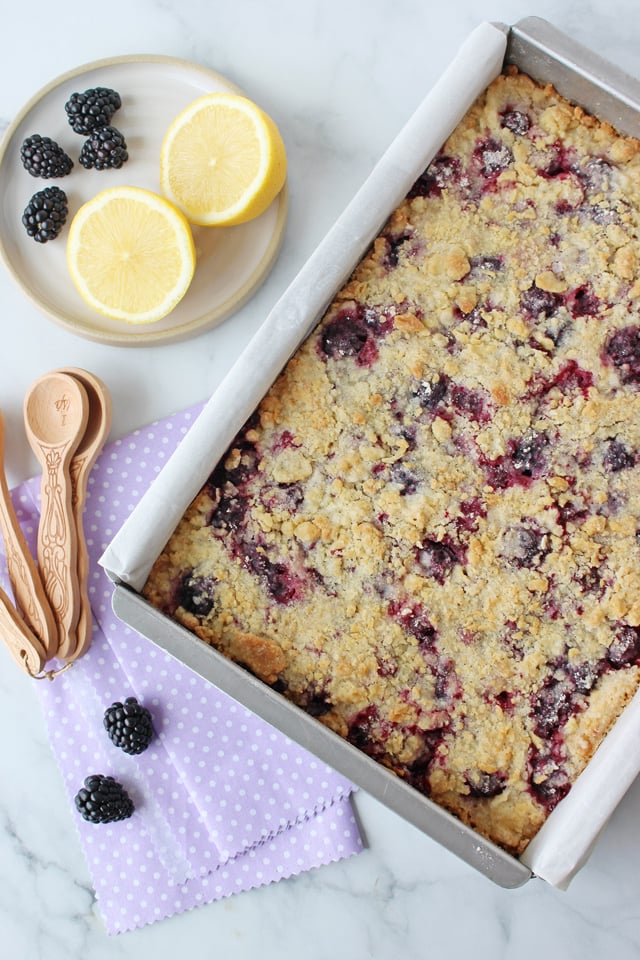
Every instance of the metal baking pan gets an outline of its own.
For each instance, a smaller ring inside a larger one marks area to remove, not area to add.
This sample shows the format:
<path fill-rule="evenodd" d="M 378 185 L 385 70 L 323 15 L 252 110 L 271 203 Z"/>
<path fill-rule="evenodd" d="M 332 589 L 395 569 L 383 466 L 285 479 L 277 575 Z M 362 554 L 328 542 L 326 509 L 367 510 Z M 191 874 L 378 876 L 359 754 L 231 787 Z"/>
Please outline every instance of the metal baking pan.
<path fill-rule="evenodd" d="M 497 884 L 506 888 L 517 888 L 531 878 L 532 872 L 526 865 L 480 835 L 265 684 L 153 608 L 130 586 L 111 572 L 115 585 L 112 607 L 123 621 L 327 763 Z M 640 137 L 640 83 L 578 44 L 540 18 L 527 18 L 510 27 L 500 24 L 493 24 L 506 35 L 506 52 L 503 66 L 514 65 L 539 82 L 552 83 L 559 93 L 627 135 Z M 368 237 L 360 253 L 364 254 L 369 242 Z"/>

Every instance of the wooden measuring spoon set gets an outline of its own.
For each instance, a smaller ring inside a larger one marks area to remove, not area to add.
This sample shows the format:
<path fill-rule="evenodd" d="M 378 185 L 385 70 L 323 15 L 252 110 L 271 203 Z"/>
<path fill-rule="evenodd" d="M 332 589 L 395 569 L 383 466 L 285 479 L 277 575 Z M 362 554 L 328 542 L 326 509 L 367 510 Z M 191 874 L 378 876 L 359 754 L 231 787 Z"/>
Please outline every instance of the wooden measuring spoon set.
<path fill-rule="evenodd" d="M 42 469 L 41 488 L 41 510 L 37 539 L 37 559 L 31 555 L 12 505 L 4 471 L 4 420 L 0 411 L 0 529 L 4 538 L 8 572 L 16 604 L 0 588 L 0 634 L 20 667 L 31 676 L 53 678 L 58 671 L 41 671 L 55 657 L 69 665 L 87 650 L 91 642 L 92 618 L 88 593 L 89 562 L 83 527 L 83 514 L 89 474 L 107 438 L 111 423 L 111 398 L 106 386 L 93 374 L 77 368 L 63 368 L 44 375 L 31 385 L 24 402 L 24 420 L 27 437 Z"/>

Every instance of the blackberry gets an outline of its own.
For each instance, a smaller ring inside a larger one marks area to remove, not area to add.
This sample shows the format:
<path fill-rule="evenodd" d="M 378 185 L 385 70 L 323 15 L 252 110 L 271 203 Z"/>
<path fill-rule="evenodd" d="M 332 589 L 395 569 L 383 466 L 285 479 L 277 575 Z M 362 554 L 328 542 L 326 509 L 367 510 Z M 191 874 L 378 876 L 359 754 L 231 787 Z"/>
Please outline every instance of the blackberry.
<path fill-rule="evenodd" d="M 43 137 L 37 133 L 26 138 L 21 145 L 20 156 L 24 167 L 32 176 L 47 179 L 62 177 L 69 174 L 74 165 L 73 161 L 55 141 L 48 137 Z"/>
<path fill-rule="evenodd" d="M 98 128 L 108 125 L 113 115 L 121 107 L 121 99 L 119 94 L 114 90 L 108 88 L 99 87 L 88 89 L 82 93 L 74 92 L 65 104 L 65 109 L 69 123 L 75 132 L 82 135 L 86 135 Z"/>
<path fill-rule="evenodd" d="M 68 213 L 68 204 L 67 197 L 64 191 L 58 187 L 52 186 L 35 193 L 31 198 L 23 213 L 22 222 L 29 236 L 39 243 L 45 243 L 57 237 L 66 221 Z"/>
<path fill-rule="evenodd" d="M 117 781 L 113 777 L 96 774 L 85 778 L 84 785 L 75 796 L 75 806 L 85 820 L 95 823 L 108 823 L 128 819 L 134 811 L 134 805 L 125 788 Z"/>
<path fill-rule="evenodd" d="M 130 755 L 136 755 L 142 753 L 148 746 L 154 734 L 151 715 L 147 708 L 139 704 L 135 697 L 127 697 L 124 703 L 116 702 L 106 710 L 104 717 L 104 726 L 112 742 Z"/>
<path fill-rule="evenodd" d="M 97 170 L 112 169 L 119 169 L 128 159 L 127 145 L 124 136 L 114 127 L 107 125 L 93 131 L 83 145 L 79 158 L 80 164 L 88 169 L 93 168 Z"/>

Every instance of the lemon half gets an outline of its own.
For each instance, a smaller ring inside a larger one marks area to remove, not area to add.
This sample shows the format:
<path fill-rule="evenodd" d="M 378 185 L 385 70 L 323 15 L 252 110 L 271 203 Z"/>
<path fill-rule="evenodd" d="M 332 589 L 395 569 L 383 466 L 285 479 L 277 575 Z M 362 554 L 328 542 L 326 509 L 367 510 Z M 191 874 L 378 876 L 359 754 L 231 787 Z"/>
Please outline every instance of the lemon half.
<path fill-rule="evenodd" d="M 277 126 L 269 116 L 250 100 L 237 94 L 211 93 L 196 99 L 176 117 L 168 129 L 162 144 L 160 162 L 160 181 L 163 194 L 184 212 L 190 222 L 204 226 L 224 226 L 244 223 L 262 214 L 281 191 L 286 180 L 287 164 L 285 147 Z"/>
<path fill-rule="evenodd" d="M 84 301 L 98 312 L 113 319 L 135 324 L 148 324 L 159 320 L 171 312 L 187 291 L 195 271 L 196 255 L 190 226 L 183 214 L 164 198 L 153 192 L 136 187 L 124 186 L 102 191 L 81 207 L 72 220 L 67 243 L 67 263 L 74 284 Z"/>

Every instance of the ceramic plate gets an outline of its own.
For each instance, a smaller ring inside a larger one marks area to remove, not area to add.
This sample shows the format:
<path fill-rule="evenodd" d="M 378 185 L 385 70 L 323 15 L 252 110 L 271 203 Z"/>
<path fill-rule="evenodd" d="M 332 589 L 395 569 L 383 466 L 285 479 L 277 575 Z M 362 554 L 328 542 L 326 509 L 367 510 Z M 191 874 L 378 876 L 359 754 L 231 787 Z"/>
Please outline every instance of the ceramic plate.
<path fill-rule="evenodd" d="M 198 257 L 196 273 L 187 294 L 169 316 L 148 326 L 129 325 L 103 318 L 86 306 L 72 284 L 66 266 L 66 240 L 70 220 L 79 207 L 101 190 L 116 185 L 135 185 L 159 192 L 159 153 L 165 130 L 176 115 L 196 97 L 214 91 L 239 92 L 238 88 L 214 71 L 182 60 L 156 56 L 127 56 L 90 63 L 62 76 L 40 91 L 24 108 L 8 128 L 0 146 L 0 254 L 12 276 L 32 300 L 50 318 L 73 333 L 92 340 L 119 345 L 146 345 L 188 338 L 218 324 L 236 310 L 256 291 L 273 265 L 283 237 L 287 213 L 287 187 L 264 214 L 247 224 L 225 228 L 192 227 Z M 85 170 L 77 161 L 84 138 L 72 131 L 63 106 L 72 93 L 98 86 L 113 88 L 121 94 L 122 105 L 111 121 L 125 136 L 130 157 L 120 170 Z M 35 192 L 55 184 L 65 190 L 69 201 L 69 218 L 57 239 L 41 245 L 28 236 L 21 222 L 23 210 Z M 24 139 L 35 132 L 56 140 L 74 160 L 73 171 L 66 177 L 48 180 L 32 177 L 22 166 L 19 150 Z"/>

